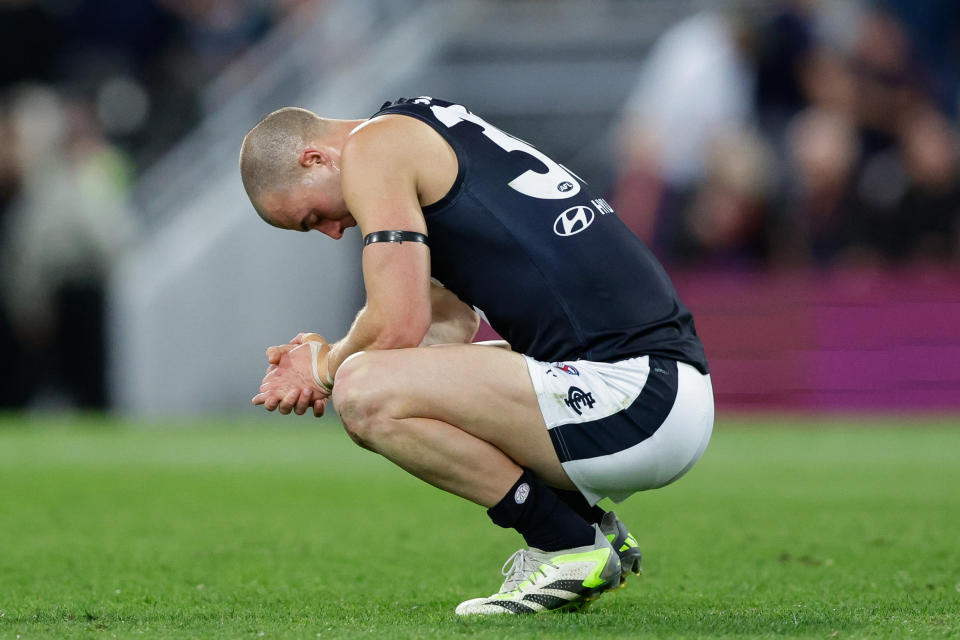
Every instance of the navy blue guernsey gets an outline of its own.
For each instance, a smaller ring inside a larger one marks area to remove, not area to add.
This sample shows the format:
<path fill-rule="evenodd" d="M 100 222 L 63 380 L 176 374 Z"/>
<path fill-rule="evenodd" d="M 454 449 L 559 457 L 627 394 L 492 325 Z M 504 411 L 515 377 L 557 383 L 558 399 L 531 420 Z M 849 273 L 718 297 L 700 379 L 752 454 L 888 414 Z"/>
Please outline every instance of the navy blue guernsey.
<path fill-rule="evenodd" d="M 659 355 L 690 364 L 707 374 L 707 362 L 690 313 L 679 299 L 666 273 L 649 249 L 624 225 L 607 202 L 591 192 L 586 182 L 530 145 L 498 129 L 459 105 L 423 96 L 385 104 L 375 115 L 400 114 L 419 119 L 435 129 L 454 149 L 460 166 L 454 187 L 441 200 L 423 208 L 429 237 L 432 275 L 467 304 L 474 306 L 516 351 L 546 362 L 582 359 L 611 362 L 641 355 Z"/>

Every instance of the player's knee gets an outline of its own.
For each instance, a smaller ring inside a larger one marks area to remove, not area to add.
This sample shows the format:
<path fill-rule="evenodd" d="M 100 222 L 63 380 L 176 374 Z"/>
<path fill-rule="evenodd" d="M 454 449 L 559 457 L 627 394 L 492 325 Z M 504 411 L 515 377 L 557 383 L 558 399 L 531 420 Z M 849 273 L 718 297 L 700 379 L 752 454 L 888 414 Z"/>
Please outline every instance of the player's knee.
<path fill-rule="evenodd" d="M 382 388 L 375 380 L 377 376 L 376 369 L 370 362 L 371 358 L 366 354 L 358 354 L 347 361 L 338 369 L 333 394 L 333 400 L 345 429 L 353 441 L 364 448 L 376 450 L 376 442 L 386 436 L 391 427 L 388 406 Z"/>
<path fill-rule="evenodd" d="M 340 416 L 345 430 L 350 438 L 359 446 L 374 451 L 379 451 L 379 444 L 391 438 L 396 429 L 396 421 L 391 419 L 386 413 L 378 410 L 368 410 L 369 405 L 348 405 L 347 411 L 341 411 Z"/>
<path fill-rule="evenodd" d="M 366 353 L 361 352 L 352 356 L 342 364 L 337 371 L 332 396 L 333 401 L 342 419 L 346 417 L 352 417 L 370 402 L 367 392 L 370 388 L 369 381 L 364 379 L 369 377 L 370 368 L 367 364 L 368 357 Z"/>

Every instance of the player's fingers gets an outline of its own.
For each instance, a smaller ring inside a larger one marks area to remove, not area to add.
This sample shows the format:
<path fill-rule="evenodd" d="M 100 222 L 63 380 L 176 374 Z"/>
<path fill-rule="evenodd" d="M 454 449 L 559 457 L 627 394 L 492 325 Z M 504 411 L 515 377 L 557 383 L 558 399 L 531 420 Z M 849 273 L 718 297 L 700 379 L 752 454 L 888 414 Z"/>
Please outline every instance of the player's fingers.
<path fill-rule="evenodd" d="M 308 388 L 302 389 L 299 397 L 294 408 L 295 415 L 303 415 L 307 409 L 311 406 L 313 399 L 312 391 Z"/>
<path fill-rule="evenodd" d="M 287 392 L 279 403 L 278 408 L 281 414 L 288 415 L 292 410 L 298 401 L 301 391 L 298 387 Z"/>
<path fill-rule="evenodd" d="M 267 348 L 265 353 L 267 359 L 270 364 L 274 365 L 278 364 L 283 354 L 287 352 L 296 346 L 298 346 L 297 345 L 286 345 L 272 346 Z"/>
<path fill-rule="evenodd" d="M 262 389 L 261 392 L 256 395 L 252 399 L 252 403 L 257 406 L 264 405 L 266 409 L 271 411 L 275 409 L 282 395 L 283 394 L 274 389 Z"/>
<path fill-rule="evenodd" d="M 318 418 L 323 416 L 327 400 L 326 398 L 322 398 L 314 401 L 313 408 L 314 416 Z"/>
<path fill-rule="evenodd" d="M 263 407 L 269 411 L 273 411 L 277 409 L 281 401 L 282 397 L 282 393 L 276 390 L 271 391 L 267 392 L 267 397 Z"/>
<path fill-rule="evenodd" d="M 264 376 L 265 377 L 278 368 L 279 367 L 275 364 L 270 364 L 266 369 Z"/>

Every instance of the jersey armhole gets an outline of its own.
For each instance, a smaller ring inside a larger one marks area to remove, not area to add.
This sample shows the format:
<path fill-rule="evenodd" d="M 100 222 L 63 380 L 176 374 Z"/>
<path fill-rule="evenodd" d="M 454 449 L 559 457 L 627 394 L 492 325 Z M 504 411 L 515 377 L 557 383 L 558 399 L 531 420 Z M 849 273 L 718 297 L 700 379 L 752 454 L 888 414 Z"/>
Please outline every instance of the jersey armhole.
<path fill-rule="evenodd" d="M 466 154 L 461 151 L 459 144 L 438 127 L 427 117 L 414 111 L 396 110 L 387 108 L 379 111 L 370 118 L 382 115 L 401 115 L 416 119 L 424 123 L 436 132 L 449 145 L 456 155 L 458 164 L 458 171 L 454 183 L 445 195 L 436 202 L 420 207 L 425 217 L 439 212 L 453 204 L 460 196 L 463 188 L 468 161 Z"/>

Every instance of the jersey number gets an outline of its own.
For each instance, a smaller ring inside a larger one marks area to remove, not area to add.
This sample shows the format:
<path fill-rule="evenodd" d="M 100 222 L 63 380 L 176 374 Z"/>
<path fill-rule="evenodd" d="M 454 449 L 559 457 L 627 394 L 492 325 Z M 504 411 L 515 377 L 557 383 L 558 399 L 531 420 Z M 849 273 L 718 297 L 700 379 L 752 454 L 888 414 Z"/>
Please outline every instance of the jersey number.
<path fill-rule="evenodd" d="M 579 193 L 581 187 L 577 179 L 566 169 L 532 146 L 502 131 L 459 105 L 444 106 L 434 105 L 430 107 L 435 116 L 445 125 L 450 128 L 465 121 L 478 125 L 485 136 L 498 146 L 508 152 L 519 151 L 535 158 L 546 166 L 548 172 L 542 173 L 528 170 L 508 183 L 511 188 L 525 195 L 540 199 L 567 199 Z"/>

